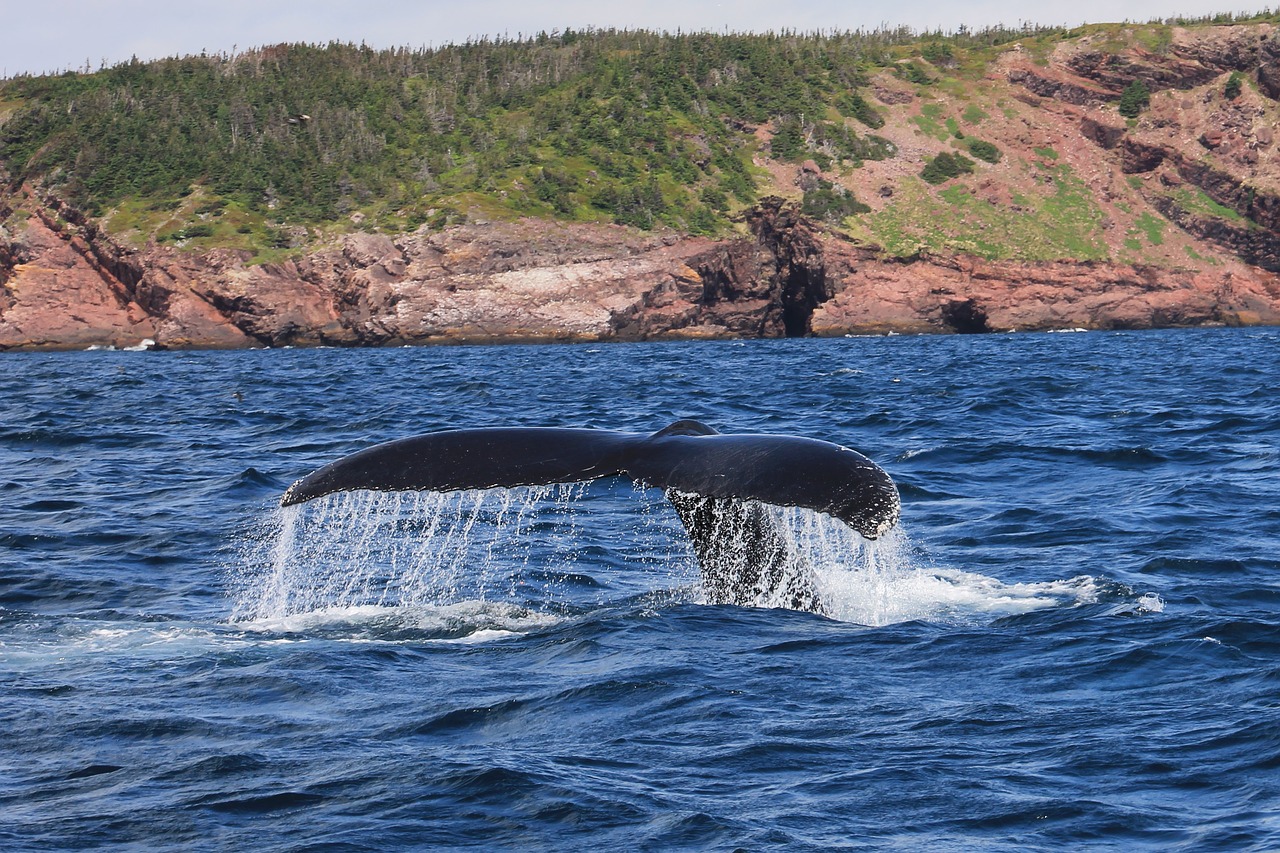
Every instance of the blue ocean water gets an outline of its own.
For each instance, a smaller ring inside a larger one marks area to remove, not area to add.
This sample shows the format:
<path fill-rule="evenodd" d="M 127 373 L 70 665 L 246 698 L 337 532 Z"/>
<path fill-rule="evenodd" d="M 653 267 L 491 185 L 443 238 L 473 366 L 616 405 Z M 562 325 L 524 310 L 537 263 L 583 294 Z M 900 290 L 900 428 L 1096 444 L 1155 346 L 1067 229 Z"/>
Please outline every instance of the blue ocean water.
<path fill-rule="evenodd" d="M 490 849 L 1003 850 L 1277 850 L 1280 836 L 1280 330 L 1216 330 L 575 346 L 223 352 L 103 352 L 3 355 L 0 400 L 0 842 L 5 850 L 99 847 L 284 850 Z M 288 483 L 327 461 L 379 441 L 443 428 L 515 425 L 654 430 L 688 416 L 725 431 L 784 432 L 856 447 L 891 472 L 904 498 L 900 530 L 871 546 L 824 517 L 793 509 L 779 514 L 816 564 L 834 618 L 787 610 L 704 605 L 692 554 L 663 495 L 616 481 L 553 489 L 386 496 L 353 494 L 281 511 L 275 504 Z"/>

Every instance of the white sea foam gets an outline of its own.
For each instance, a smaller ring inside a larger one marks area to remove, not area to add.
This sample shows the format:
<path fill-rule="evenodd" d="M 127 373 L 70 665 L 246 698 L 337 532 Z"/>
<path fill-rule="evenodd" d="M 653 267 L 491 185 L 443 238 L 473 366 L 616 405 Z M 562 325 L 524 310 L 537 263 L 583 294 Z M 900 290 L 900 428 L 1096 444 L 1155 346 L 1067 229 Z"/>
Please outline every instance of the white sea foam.
<path fill-rule="evenodd" d="M 901 453 L 898 458 L 899 461 L 903 461 L 908 460 L 920 455 L 932 452 L 941 448 L 943 445 L 930 445 L 922 447 L 909 449 Z"/>
<path fill-rule="evenodd" d="M 235 627 L 252 632 L 292 634 L 314 632 L 319 630 L 346 629 L 353 639 L 380 640 L 393 632 L 448 636 L 436 639 L 449 642 L 477 642 L 526 633 L 559 624 L 564 617 L 507 603 L 473 600 L 440 606 L 407 606 L 361 605 L 345 607 L 330 607 L 308 612 L 269 617 L 236 623 Z"/>
<path fill-rule="evenodd" d="M 1097 581 L 1089 576 L 1042 583 L 1008 583 L 977 573 L 930 566 L 899 525 L 876 541 L 868 541 L 834 518 L 806 510 L 790 508 L 777 510 L 776 517 L 788 537 L 790 549 L 814 571 L 827 615 L 839 620 L 874 626 L 917 620 L 953 622 L 995 618 L 1049 607 L 1070 606 L 1096 601 L 1098 593 Z"/>
<path fill-rule="evenodd" d="M 567 617 L 496 602 L 464 601 L 442 607 L 404 607 L 366 606 L 335 608 L 224 625 L 202 626 L 184 622 L 126 623 L 67 618 L 29 642 L 10 640 L 0 642 L 0 659 L 14 671 L 37 670 L 101 658 L 109 659 L 126 658 L 160 661 L 173 661 L 205 657 L 212 652 L 230 653 L 267 646 L 287 646 L 317 641 L 360 644 L 377 643 L 423 643 L 482 644 L 559 625 Z"/>
<path fill-rule="evenodd" d="M 1163 613 L 1165 609 L 1165 603 L 1158 594 L 1152 593 L 1148 593 L 1141 596 L 1137 603 L 1139 611 L 1151 613 Z"/>
<path fill-rule="evenodd" d="M 175 660 L 206 655 L 211 647 L 228 648 L 245 645 L 246 641 L 208 628 L 185 623 L 107 623 L 91 620 L 69 619 L 61 622 L 32 642 L 0 641 L 0 659 L 13 669 L 38 668 L 60 664 L 70 664 L 86 658 L 102 657 L 113 658 L 125 656 L 163 660 Z"/>

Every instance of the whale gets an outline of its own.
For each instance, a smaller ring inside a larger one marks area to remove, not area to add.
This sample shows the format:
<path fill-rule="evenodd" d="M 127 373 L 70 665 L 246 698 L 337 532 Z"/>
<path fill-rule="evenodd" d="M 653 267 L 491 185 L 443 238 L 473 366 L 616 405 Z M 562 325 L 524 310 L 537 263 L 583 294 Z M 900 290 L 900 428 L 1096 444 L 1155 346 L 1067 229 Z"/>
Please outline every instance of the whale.
<path fill-rule="evenodd" d="M 501 427 L 437 431 L 381 443 L 332 461 L 290 485 L 279 502 L 287 507 L 335 493 L 350 491 L 447 491 L 533 486 L 590 481 L 607 477 L 625 477 L 642 486 L 663 489 L 691 540 L 708 603 L 746 605 L 762 601 L 793 609 L 825 613 L 814 572 L 791 547 L 767 506 L 799 507 L 830 515 L 872 541 L 898 524 L 901 502 L 894 482 L 882 468 L 857 451 L 825 440 L 786 435 L 720 432 L 698 421 L 685 419 L 650 434 L 589 428 Z"/>

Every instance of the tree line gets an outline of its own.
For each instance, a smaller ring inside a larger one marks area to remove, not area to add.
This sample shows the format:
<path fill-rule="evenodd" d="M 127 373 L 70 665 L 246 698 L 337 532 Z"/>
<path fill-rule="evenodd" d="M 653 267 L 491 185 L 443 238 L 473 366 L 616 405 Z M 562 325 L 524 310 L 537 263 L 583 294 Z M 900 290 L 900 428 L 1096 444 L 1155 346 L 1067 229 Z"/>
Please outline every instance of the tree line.
<path fill-rule="evenodd" d="M 129 199 L 167 200 L 183 197 L 195 188 L 280 223 L 322 223 L 363 211 L 410 227 L 474 198 L 514 213 L 605 219 L 648 227 L 665 224 L 699 232 L 721 228 L 730 209 L 754 199 L 751 126 L 773 120 L 782 129 L 774 147 L 787 159 L 812 156 L 851 163 L 894 153 L 872 134 L 880 115 L 861 93 L 869 68 L 894 62 L 893 48 L 920 37 L 899 29 L 849 33 L 675 34 L 611 30 L 544 33 L 524 39 L 485 39 L 437 48 L 376 50 L 360 44 L 280 45 L 241 52 L 123 63 L 97 72 L 21 77 L 0 82 L 0 100 L 21 104 L 0 130 L 0 157 L 14 182 L 35 178 L 56 185 L 70 201 L 95 214 Z M 958 47 L 1012 40 L 1041 30 L 1001 28 L 928 37 Z"/>

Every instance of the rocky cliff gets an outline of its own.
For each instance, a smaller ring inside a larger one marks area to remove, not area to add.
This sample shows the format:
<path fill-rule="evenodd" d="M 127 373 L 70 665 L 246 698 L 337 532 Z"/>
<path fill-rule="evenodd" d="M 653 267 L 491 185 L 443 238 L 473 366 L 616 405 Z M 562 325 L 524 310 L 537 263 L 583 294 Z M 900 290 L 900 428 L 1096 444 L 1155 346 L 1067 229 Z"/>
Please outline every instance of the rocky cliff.
<path fill-rule="evenodd" d="M 852 168 L 775 160 L 770 155 L 771 124 L 746 128 L 761 141 L 756 161 L 769 195 L 741 212 L 739 233 L 716 239 L 602 224 L 534 219 L 483 221 L 397 233 L 307 234 L 287 259 L 265 263 L 248 250 L 171 243 L 113 228 L 110 214 L 92 218 L 62 202 L 56 189 L 31 181 L 0 194 L 0 349 L 82 348 L 92 346 L 230 347 L 788 336 L 1280 323 L 1280 173 L 1275 150 L 1280 91 L 1280 34 L 1265 25 L 1166 30 L 1155 47 L 1124 31 L 1066 40 L 1042 57 L 1013 44 L 964 89 L 920 87 L 887 70 L 872 80 L 886 123 L 880 132 L 898 156 Z M 941 152 L 964 150 L 977 137 L 998 141 L 1002 159 L 934 187 L 920 180 L 920 167 Z M 835 222 L 800 212 L 814 186 L 866 198 L 870 209 Z M 1114 105 L 1135 78 L 1152 91 L 1150 107 L 1135 121 L 1119 117 Z M 1223 93 L 1232 72 L 1246 83 L 1235 98 Z"/>
<path fill-rule="evenodd" d="M 963 255 L 891 259 L 817 227 L 780 198 L 768 198 L 749 213 L 750 237 L 719 241 L 639 232 L 615 226 L 561 225 L 533 220 L 391 236 L 356 233 L 286 263 L 254 265 L 239 253 L 224 250 L 193 254 L 170 248 L 130 249 L 29 194 L 23 201 L 30 212 L 19 234 L 8 234 L 0 262 L 0 348 L 51 349 L 95 346 L 228 347 L 304 345 L 390 345 L 441 342 L 549 341 L 791 336 L 902 332 L 976 332 L 1065 328 L 1143 328 L 1152 326 L 1280 323 L 1280 277 L 1242 265 L 1201 273 L 1105 263 L 987 261 Z"/>

